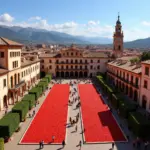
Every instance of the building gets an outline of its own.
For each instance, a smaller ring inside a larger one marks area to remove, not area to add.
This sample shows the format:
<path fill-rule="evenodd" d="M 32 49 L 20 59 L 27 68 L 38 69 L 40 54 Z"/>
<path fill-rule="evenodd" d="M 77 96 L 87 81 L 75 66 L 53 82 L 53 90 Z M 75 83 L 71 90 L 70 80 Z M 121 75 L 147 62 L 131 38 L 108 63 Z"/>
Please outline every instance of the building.
<path fill-rule="evenodd" d="M 113 60 L 107 63 L 107 78 L 110 84 L 111 84 L 121 91 L 126 96 L 130 99 L 139 104 L 141 107 L 150 112 L 150 96 L 149 92 L 150 88 L 150 60 L 145 61 L 141 62 L 133 62 L 130 60 L 137 58 L 138 58 L 140 53 L 134 53 L 134 56 L 130 54 L 131 55 L 127 55 L 127 51 L 124 55 L 123 50 L 123 33 L 121 30 L 121 23 L 118 15 L 118 19 L 116 23 L 116 30 L 113 37 L 114 37 L 114 55 L 116 59 Z"/>
<path fill-rule="evenodd" d="M 40 60 L 36 57 L 31 56 L 25 57 L 21 57 L 21 50 L 23 46 L 23 45 L 13 41 L 9 40 L 5 38 L 0 37 L 0 83 L 0 110 L 1 110 L 5 107 L 6 107 L 10 104 L 15 104 L 15 102 L 19 100 L 23 95 L 28 88 L 33 85 L 34 82 L 39 78 L 40 68 Z"/>
<path fill-rule="evenodd" d="M 102 73 L 106 72 L 106 63 L 107 63 L 109 59 L 108 55 L 103 52 L 95 52 L 89 51 L 85 49 L 81 49 L 76 47 L 75 45 L 71 45 L 71 47 L 62 49 L 58 52 L 56 53 L 42 54 L 38 57 L 41 59 L 41 71 L 46 73 L 50 73 L 54 76 L 52 77 L 77 77 L 75 78 L 82 77 L 92 77 L 97 75 L 102 72 Z"/>
<path fill-rule="evenodd" d="M 124 38 L 123 34 L 122 27 L 120 20 L 120 16 L 118 14 L 118 20 L 116 22 L 115 31 L 113 37 L 113 46 L 114 54 L 115 58 L 122 57 L 123 55 L 123 36 Z"/>

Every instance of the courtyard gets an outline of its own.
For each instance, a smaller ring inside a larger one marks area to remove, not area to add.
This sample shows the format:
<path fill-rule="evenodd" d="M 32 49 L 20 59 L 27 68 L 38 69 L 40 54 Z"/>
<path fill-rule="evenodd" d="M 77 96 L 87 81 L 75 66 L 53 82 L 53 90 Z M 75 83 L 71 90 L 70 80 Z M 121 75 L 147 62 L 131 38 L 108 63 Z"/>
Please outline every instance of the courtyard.
<path fill-rule="evenodd" d="M 39 149 L 39 143 L 42 139 L 44 142 L 44 149 L 46 150 L 50 149 L 55 150 L 62 149 L 61 141 L 65 140 L 66 145 L 63 149 L 69 150 L 80 149 L 79 145 L 79 141 L 82 141 L 82 150 L 89 150 L 93 149 L 96 150 L 100 149 L 105 150 L 111 149 L 113 141 L 115 145 L 114 149 L 119 150 L 128 150 L 132 149 L 132 139 L 134 138 L 130 132 L 129 132 L 125 121 L 119 118 L 117 112 L 111 108 L 108 107 L 107 102 L 107 96 L 103 94 L 100 88 L 96 89 L 96 88 L 92 83 L 90 79 L 77 80 L 73 79 L 57 79 L 50 82 L 49 88 L 41 98 L 40 96 L 40 104 L 33 108 L 30 113 L 34 111 L 36 112 L 34 117 L 28 118 L 25 122 L 21 123 L 21 129 L 18 133 L 14 133 L 10 141 L 5 144 L 5 149 L 8 150 L 12 149 L 19 150 L 35 150 Z M 75 121 L 76 123 L 74 125 L 70 125 L 70 118 Z M 79 117 L 77 123 L 76 121 L 76 117 L 79 112 Z M 127 140 L 127 135 L 130 136 L 130 141 Z M 76 107 L 80 102 L 82 106 Z M 51 138 L 54 137 L 54 139 Z"/>

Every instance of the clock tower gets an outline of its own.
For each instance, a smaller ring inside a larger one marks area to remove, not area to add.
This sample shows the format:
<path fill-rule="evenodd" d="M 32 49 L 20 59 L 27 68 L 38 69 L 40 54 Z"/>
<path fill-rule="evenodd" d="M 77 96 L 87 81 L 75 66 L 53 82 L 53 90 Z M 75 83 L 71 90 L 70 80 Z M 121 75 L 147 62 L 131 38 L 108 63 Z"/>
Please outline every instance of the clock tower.
<path fill-rule="evenodd" d="M 123 36 L 124 38 L 122 28 L 120 20 L 120 17 L 118 13 L 118 20 L 116 22 L 115 31 L 113 37 L 113 53 L 116 58 L 121 57 L 122 57 L 123 53 Z"/>

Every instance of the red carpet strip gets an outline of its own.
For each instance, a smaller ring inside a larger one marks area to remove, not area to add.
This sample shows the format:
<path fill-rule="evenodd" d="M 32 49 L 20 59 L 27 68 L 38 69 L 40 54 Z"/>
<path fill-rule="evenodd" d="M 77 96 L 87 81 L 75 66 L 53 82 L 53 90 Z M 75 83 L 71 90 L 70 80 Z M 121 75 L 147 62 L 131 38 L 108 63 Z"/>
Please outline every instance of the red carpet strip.
<path fill-rule="evenodd" d="M 51 143 L 52 141 L 52 136 L 55 136 L 55 139 L 53 143 L 60 143 L 64 140 L 65 140 L 66 131 L 66 127 L 65 125 L 67 121 L 68 104 L 69 94 L 69 85 L 65 84 L 55 84 L 49 93 L 34 119 L 31 124 L 24 136 L 22 140 L 21 139 L 21 144 L 35 144 L 40 142 L 38 141 L 44 140 L 44 143 Z"/>
<path fill-rule="evenodd" d="M 116 141 L 125 142 L 126 140 L 126 139 L 123 134 L 112 114 L 108 108 L 103 102 L 93 85 L 89 84 L 80 84 L 79 86 L 78 84 L 80 98 L 81 100 L 81 108 L 83 123 L 85 130 L 84 137 L 85 135 L 85 141 L 91 143 L 111 142 Z"/>

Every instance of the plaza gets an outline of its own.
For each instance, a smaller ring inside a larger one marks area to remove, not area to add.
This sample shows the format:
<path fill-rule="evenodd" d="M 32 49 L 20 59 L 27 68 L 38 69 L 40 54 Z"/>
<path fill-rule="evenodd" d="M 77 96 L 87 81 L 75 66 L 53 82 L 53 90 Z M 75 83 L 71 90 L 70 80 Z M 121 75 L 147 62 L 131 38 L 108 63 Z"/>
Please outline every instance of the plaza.
<path fill-rule="evenodd" d="M 114 114 L 112 118 L 113 122 L 110 121 L 111 116 L 106 119 L 104 114 L 100 115 L 104 122 L 94 122 L 94 118 L 98 119 L 98 115 L 95 114 L 96 110 L 94 109 L 101 106 L 99 105 L 104 105 L 104 109 L 99 111 L 109 110 L 107 103 L 107 99 L 105 95 L 102 95 L 102 91 L 99 89 L 98 97 L 94 98 L 95 89 L 93 85 L 93 81 L 89 79 L 58 79 L 50 81 L 49 88 L 45 93 L 46 94 L 39 98 L 40 104 L 33 108 L 30 113 L 31 113 L 34 109 L 36 113 L 35 117 L 27 118 L 25 122 L 21 123 L 21 129 L 18 133 L 14 133 L 9 142 L 5 144 L 5 150 L 14 149 L 18 150 L 31 149 L 39 149 L 39 141 L 38 137 L 45 142 L 44 149 L 50 149 L 54 150 L 62 148 L 61 143 L 65 138 L 66 146 L 63 148 L 67 150 L 74 149 L 79 149 L 78 145 L 80 140 L 83 142 L 82 149 L 88 150 L 93 149 L 95 150 L 102 149 L 104 150 L 111 149 L 112 142 L 115 142 L 115 148 L 113 149 L 119 150 L 132 149 L 132 140 L 133 136 L 128 130 L 126 126 L 126 122 L 124 120 L 120 119 L 116 111 L 112 110 L 109 115 Z M 79 121 L 74 125 L 70 127 L 66 126 L 69 122 L 70 117 L 75 120 L 76 116 L 79 112 Z M 69 99 L 72 103 L 74 98 L 80 96 L 81 103 L 81 107 L 76 109 L 77 101 L 72 104 L 73 105 L 68 105 Z M 109 127 L 111 127 L 111 124 L 105 124 L 109 122 L 113 124 L 116 129 L 114 134 L 114 128 L 112 127 L 113 130 L 109 130 Z M 63 97 L 64 90 L 68 93 L 68 97 Z M 88 110 L 92 113 L 91 116 L 86 113 L 87 108 L 88 106 Z M 125 136 L 130 135 L 130 140 L 129 142 Z M 72 97 L 72 94 L 76 88 L 77 92 Z M 43 119 L 39 122 L 40 115 L 43 115 Z M 54 142 L 52 142 L 52 136 L 56 136 Z M 59 92 L 57 88 L 61 88 L 63 92 Z M 75 132 L 75 128 L 76 124 L 78 128 L 77 132 Z M 43 111 L 45 111 L 46 115 L 42 114 Z M 57 94 L 55 96 L 55 90 L 57 90 Z M 82 93 L 88 91 L 86 95 Z M 124 126 L 119 127 L 121 123 Z M 56 112 L 59 108 L 60 112 Z M 61 97 L 64 102 L 61 102 Z M 44 128 L 47 131 L 43 132 Z M 60 100 L 56 100 L 59 98 L 60 96 Z M 93 106 L 95 102 L 96 106 Z M 69 95 L 69 90 L 71 92 Z M 91 101 L 91 96 L 93 98 Z M 70 84 L 71 81 L 72 87 Z M 100 96 L 102 99 L 99 99 Z M 63 106 L 60 104 L 63 103 Z M 85 132 L 82 130 L 85 129 Z M 103 103 L 101 100 L 103 99 Z M 43 122 L 41 121 L 46 120 Z"/>

